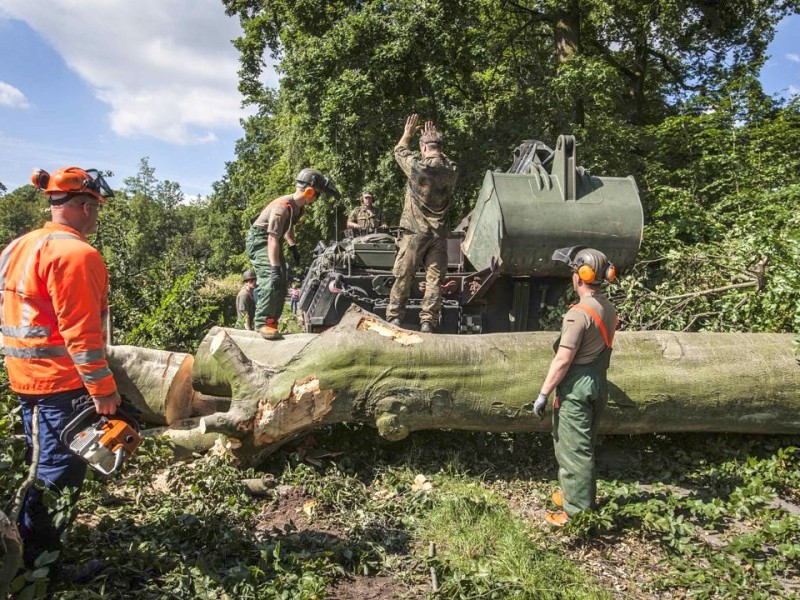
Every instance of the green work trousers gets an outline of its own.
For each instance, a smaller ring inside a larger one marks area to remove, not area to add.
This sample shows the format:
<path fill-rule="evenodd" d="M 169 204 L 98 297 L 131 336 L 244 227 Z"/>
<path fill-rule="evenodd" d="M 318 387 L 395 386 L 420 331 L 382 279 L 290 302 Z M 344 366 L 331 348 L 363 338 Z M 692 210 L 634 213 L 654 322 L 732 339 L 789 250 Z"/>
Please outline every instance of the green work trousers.
<path fill-rule="evenodd" d="M 265 325 L 269 318 L 277 322 L 282 313 L 288 287 L 286 266 L 281 250 L 280 259 L 283 276 L 279 285 L 274 287 L 271 278 L 271 265 L 268 255 L 268 233 L 262 227 L 251 227 L 246 237 L 246 251 L 257 277 L 257 298 L 254 321 L 254 326 L 256 330 Z"/>
<path fill-rule="evenodd" d="M 581 511 L 594 509 L 596 492 L 596 472 L 595 445 L 598 427 L 607 399 L 607 382 L 606 375 L 611 351 L 607 348 L 594 363 L 583 365 L 572 365 L 564 378 L 557 387 L 553 416 L 553 433 L 555 453 L 559 468 L 558 476 L 562 491 L 563 509 L 571 516 Z"/>

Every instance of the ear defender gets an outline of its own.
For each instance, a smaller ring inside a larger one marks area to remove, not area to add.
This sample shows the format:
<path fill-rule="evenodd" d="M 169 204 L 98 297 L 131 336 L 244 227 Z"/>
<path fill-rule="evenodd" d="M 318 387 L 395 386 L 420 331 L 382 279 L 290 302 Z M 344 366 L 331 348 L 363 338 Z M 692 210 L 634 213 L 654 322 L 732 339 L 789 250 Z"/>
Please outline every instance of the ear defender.
<path fill-rule="evenodd" d="M 595 279 L 595 272 L 593 268 L 588 264 L 584 263 L 578 267 L 577 271 L 576 271 L 581 280 L 588 284 L 594 283 Z"/>
<path fill-rule="evenodd" d="M 46 189 L 49 182 L 50 176 L 48 172 L 40 168 L 34 170 L 31 176 L 31 181 L 35 188 L 42 190 Z"/>
<path fill-rule="evenodd" d="M 317 194 L 316 190 L 313 187 L 309 186 L 303 190 L 302 194 L 304 198 L 309 200 L 314 198 Z"/>
<path fill-rule="evenodd" d="M 578 266 L 575 270 L 579 277 L 584 283 L 591 284 L 596 283 L 597 272 L 587 263 L 585 262 Z M 614 281 L 616 278 L 616 268 L 610 261 L 603 274 L 602 279 L 609 283 Z"/>

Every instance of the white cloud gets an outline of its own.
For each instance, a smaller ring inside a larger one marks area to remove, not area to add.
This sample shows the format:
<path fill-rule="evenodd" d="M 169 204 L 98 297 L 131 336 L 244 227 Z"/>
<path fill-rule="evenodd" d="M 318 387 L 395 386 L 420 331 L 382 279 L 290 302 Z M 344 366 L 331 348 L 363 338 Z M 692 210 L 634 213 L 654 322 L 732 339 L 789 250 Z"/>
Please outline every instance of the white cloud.
<path fill-rule="evenodd" d="M 17 88 L 0 80 L 0 106 L 5 106 L 18 109 L 26 109 L 30 108 L 30 103 L 24 94 Z"/>
<path fill-rule="evenodd" d="M 24 21 L 52 45 L 70 67 L 94 88 L 97 97 L 110 105 L 109 123 L 118 135 L 134 137 L 148 136 L 176 144 L 197 144 L 217 139 L 214 129 L 239 127 L 239 120 L 245 116 L 238 90 L 238 53 L 230 41 L 242 34 L 237 20 L 226 16 L 220 0 L 138 0 L 38 0 L 36 10 L 30 10 L 30 0 L 3 0 L 3 10 L 12 17 Z"/>
<path fill-rule="evenodd" d="M 788 53 L 790 54 L 786 54 L 786 58 L 791 61 L 794 62 L 800 63 L 800 55 L 793 53 Z"/>
<path fill-rule="evenodd" d="M 799 87 L 793 85 L 789 85 L 788 90 L 788 91 L 791 96 L 795 96 L 800 95 L 800 88 L 797 88 Z"/>

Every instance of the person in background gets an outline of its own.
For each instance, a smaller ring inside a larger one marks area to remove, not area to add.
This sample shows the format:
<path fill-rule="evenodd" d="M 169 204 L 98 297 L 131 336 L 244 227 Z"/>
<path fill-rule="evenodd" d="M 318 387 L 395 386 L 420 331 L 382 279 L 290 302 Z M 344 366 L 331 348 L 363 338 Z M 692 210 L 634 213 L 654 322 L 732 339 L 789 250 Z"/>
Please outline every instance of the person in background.
<path fill-rule="evenodd" d="M 430 120 L 426 122 L 420 136 L 418 157 L 409 147 L 412 138 L 418 130 L 419 116 L 413 113 L 407 118 L 403 133 L 394 150 L 395 159 L 408 179 L 406 190 L 404 207 L 400 222 L 402 237 L 393 270 L 395 281 L 392 287 L 385 318 L 393 324 L 400 326 L 404 318 L 406 306 L 417 269 L 422 265 L 426 272 L 426 284 L 420 315 L 420 332 L 431 333 L 438 324 L 443 300 L 441 289 L 447 270 L 447 240 L 449 228 L 448 214 L 451 197 L 458 175 L 457 166 L 443 152 L 442 137 Z"/>
<path fill-rule="evenodd" d="M 348 217 L 347 223 L 347 227 L 352 229 L 355 235 L 360 235 L 372 232 L 379 228 L 384 228 L 387 226 L 384 220 L 380 208 L 374 207 L 372 191 L 364 190 L 361 195 L 362 205 L 353 209 Z"/>
<path fill-rule="evenodd" d="M 299 172 L 295 179 L 295 191 L 273 200 L 263 209 L 251 227 L 246 238 L 246 249 L 257 277 L 258 292 L 255 311 L 254 326 L 265 339 L 273 340 L 282 338 L 278 328 L 278 322 L 283 309 L 287 290 L 288 271 L 283 257 L 282 242 L 285 237 L 294 262 L 299 265 L 300 254 L 295 241 L 294 226 L 307 206 L 311 205 L 323 193 L 339 198 L 339 193 L 332 181 L 315 169 L 306 168 Z"/>
<path fill-rule="evenodd" d="M 43 227 L 14 240 L 0 254 L 0 320 L 3 336 L 2 350 L 11 388 L 19 397 L 27 446 L 26 460 L 31 464 L 34 446 L 38 446 L 39 460 L 35 476 L 38 483 L 27 490 L 19 519 L 19 529 L 24 545 L 24 565 L 31 570 L 38 555 L 60 549 L 60 536 L 66 527 L 66 520 L 55 521 L 44 500 L 45 489 L 59 494 L 71 489 L 70 502 L 74 507 L 85 477 L 87 464 L 61 442 L 60 435 L 71 419 L 77 403 L 89 396 L 98 415 L 113 415 L 122 401 L 107 360 L 105 349 L 109 278 L 101 253 L 89 244 L 86 237 L 96 231 L 99 210 L 113 193 L 97 170 L 66 166 L 50 174 L 38 168 L 32 175 L 33 184 L 48 197 L 52 218 Z M 39 434 L 34 436 L 34 416 Z"/>
<path fill-rule="evenodd" d="M 294 282 L 291 287 L 289 291 L 290 299 L 290 309 L 292 314 L 296 314 L 299 300 L 300 298 L 300 290 L 297 282 Z"/>
<path fill-rule="evenodd" d="M 253 292 L 256 286 L 256 275 L 254 271 L 247 269 L 242 276 L 242 286 L 236 297 L 237 327 L 252 331 L 254 328 L 255 306 L 256 306 Z"/>
<path fill-rule="evenodd" d="M 556 353 L 534 405 L 535 415 L 543 418 L 549 395 L 555 388 L 555 395 L 552 430 L 561 491 L 553 493 L 552 498 L 559 511 L 546 513 L 545 520 L 553 526 L 563 526 L 577 512 L 595 509 L 596 483 L 595 445 L 598 426 L 608 398 L 607 375 L 617 321 L 616 309 L 602 292 L 601 284 L 615 280 L 615 267 L 601 251 L 585 247 L 578 246 L 554 251 L 553 259 L 567 263 L 572 271 L 572 284 L 580 302 L 570 307 L 563 319 L 561 334 L 555 344 Z"/>

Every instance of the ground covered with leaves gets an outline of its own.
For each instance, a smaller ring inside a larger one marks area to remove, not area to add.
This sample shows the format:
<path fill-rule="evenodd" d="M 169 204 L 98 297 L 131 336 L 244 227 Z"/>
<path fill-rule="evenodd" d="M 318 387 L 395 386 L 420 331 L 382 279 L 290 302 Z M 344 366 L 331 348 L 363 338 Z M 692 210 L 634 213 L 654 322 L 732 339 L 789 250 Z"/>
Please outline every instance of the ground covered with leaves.
<path fill-rule="evenodd" d="M 259 470 L 242 471 L 222 456 L 195 457 L 176 463 L 167 441 L 149 437 L 120 477 L 111 481 L 87 480 L 61 560 L 67 564 L 102 559 L 108 564 L 85 583 L 50 582 L 57 598 L 338 598 L 797 598 L 800 591 L 800 460 L 799 438 L 693 434 L 607 437 L 600 450 L 600 507 L 597 513 L 574 519 L 565 530 L 551 530 L 542 520 L 557 476 L 550 438 L 542 434 L 505 435 L 457 432 L 417 432 L 401 443 L 386 443 L 369 428 L 338 426 L 312 435 L 277 453 Z M 22 439 L 4 435 L 0 468 L 4 509 L 21 477 Z M 17 582 L 21 597 L 40 597 L 50 575 L 47 560 Z M 1 415 L 5 434 L 18 425 L 15 414 Z M 244 479 L 259 479 L 264 491 L 249 492 Z M 432 592 L 432 573 L 438 584 L 438 593 Z"/>

